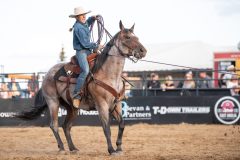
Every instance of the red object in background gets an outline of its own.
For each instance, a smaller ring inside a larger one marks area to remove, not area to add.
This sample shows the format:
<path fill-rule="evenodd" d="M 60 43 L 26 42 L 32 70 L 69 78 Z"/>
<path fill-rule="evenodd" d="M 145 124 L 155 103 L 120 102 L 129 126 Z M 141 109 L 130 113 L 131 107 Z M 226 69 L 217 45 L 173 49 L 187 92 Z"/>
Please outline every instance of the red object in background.
<path fill-rule="evenodd" d="M 214 55 L 214 71 L 215 69 L 214 76 L 214 86 L 217 87 L 218 87 L 218 78 L 220 78 L 221 73 L 225 72 L 228 65 L 234 65 L 236 69 L 236 72 L 239 76 L 240 74 L 240 53 L 239 51 L 237 52 L 215 52 Z"/>

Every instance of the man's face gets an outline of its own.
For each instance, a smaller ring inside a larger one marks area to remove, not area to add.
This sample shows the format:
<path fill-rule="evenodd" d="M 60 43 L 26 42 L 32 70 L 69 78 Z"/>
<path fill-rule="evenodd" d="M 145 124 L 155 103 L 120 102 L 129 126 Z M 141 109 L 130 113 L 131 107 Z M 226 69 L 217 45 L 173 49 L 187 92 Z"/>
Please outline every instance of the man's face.
<path fill-rule="evenodd" d="M 192 74 L 187 73 L 185 76 L 185 79 L 188 80 L 192 80 Z"/>
<path fill-rule="evenodd" d="M 153 81 L 157 81 L 159 79 L 158 75 L 154 74 L 153 75 L 152 73 L 151 78 Z"/>
<path fill-rule="evenodd" d="M 77 18 L 77 20 L 81 22 L 81 23 L 85 23 L 86 21 L 86 14 L 81 14 L 83 15 L 78 15 Z"/>
<path fill-rule="evenodd" d="M 206 77 L 206 73 L 204 72 L 202 72 L 199 74 L 201 78 L 205 78 Z"/>
<path fill-rule="evenodd" d="M 235 86 L 233 89 L 233 90 L 235 93 L 239 93 L 240 89 L 239 86 Z"/>

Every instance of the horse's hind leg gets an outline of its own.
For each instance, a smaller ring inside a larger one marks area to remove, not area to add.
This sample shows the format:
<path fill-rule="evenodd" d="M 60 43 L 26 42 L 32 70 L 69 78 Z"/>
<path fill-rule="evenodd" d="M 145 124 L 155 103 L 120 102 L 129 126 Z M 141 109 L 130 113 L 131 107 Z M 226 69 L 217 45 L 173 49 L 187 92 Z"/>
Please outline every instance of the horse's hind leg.
<path fill-rule="evenodd" d="M 70 132 L 72 125 L 73 120 L 76 118 L 78 110 L 77 109 L 69 108 L 71 107 L 67 105 L 66 107 L 67 111 L 67 115 L 65 119 L 64 123 L 62 127 L 63 127 L 64 133 L 66 137 L 66 138 L 69 148 L 70 151 L 79 151 L 74 145 L 72 141 L 71 135 Z"/>
<path fill-rule="evenodd" d="M 124 121 L 122 117 L 121 102 L 118 102 L 116 107 L 112 113 L 112 114 L 117 121 L 118 121 L 119 125 L 118 135 L 116 143 L 117 147 L 117 150 L 115 150 L 119 153 L 123 152 L 122 151 L 122 146 L 121 148 L 122 143 L 122 139 L 123 133 L 125 126 Z"/>
<path fill-rule="evenodd" d="M 56 100 L 50 99 L 52 100 L 47 100 L 47 101 L 49 108 L 51 119 L 50 128 L 51 128 L 56 139 L 58 144 L 59 151 L 64 151 L 64 146 L 59 134 L 58 127 L 58 114 L 59 104 L 58 100 Z"/>

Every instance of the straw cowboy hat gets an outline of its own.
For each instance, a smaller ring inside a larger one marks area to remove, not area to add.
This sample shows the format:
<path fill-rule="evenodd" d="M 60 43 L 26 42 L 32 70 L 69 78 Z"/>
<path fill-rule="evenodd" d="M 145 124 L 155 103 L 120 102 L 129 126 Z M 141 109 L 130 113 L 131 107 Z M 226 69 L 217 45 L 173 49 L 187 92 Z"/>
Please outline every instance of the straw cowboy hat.
<path fill-rule="evenodd" d="M 90 13 L 92 11 L 87 11 L 85 10 L 81 7 L 78 7 L 74 8 L 74 14 L 69 15 L 70 18 L 75 18 L 76 16 Z"/>

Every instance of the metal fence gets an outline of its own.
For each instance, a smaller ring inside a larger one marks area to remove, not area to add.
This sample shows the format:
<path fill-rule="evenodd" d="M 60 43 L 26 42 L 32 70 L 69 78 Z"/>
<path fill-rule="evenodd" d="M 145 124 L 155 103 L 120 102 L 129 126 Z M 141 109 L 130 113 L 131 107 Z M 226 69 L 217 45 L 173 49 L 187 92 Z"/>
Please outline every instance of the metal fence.
<path fill-rule="evenodd" d="M 204 69 L 200 70 L 197 70 L 170 70 L 148 71 L 141 71 L 133 72 L 129 71 L 124 74 L 125 78 L 130 82 L 126 84 L 126 96 L 132 96 L 136 95 L 141 96 L 150 96 L 148 95 L 156 96 L 158 95 L 174 93 L 174 95 L 201 95 L 208 91 L 211 94 L 226 93 L 235 88 L 238 94 L 238 87 L 227 87 L 225 83 L 232 79 L 227 79 L 223 80 L 220 75 L 228 74 L 232 74 L 225 71 L 219 70 Z M 40 72 L 36 73 L 8 73 L 0 74 L 0 98 L 8 99 L 9 98 L 32 98 L 36 93 L 41 86 L 46 72 Z M 190 86 L 184 85 L 184 81 L 192 81 L 194 84 L 194 86 Z M 171 81 L 173 87 L 167 88 L 165 84 L 167 81 Z M 208 77 L 208 79 L 202 78 L 201 74 L 203 71 Z M 186 80 L 187 73 L 192 75 L 192 79 Z M 219 76 L 216 78 L 213 74 L 217 72 Z M 237 74 L 237 85 L 239 80 Z M 207 86 L 208 82 L 212 86 Z"/>

